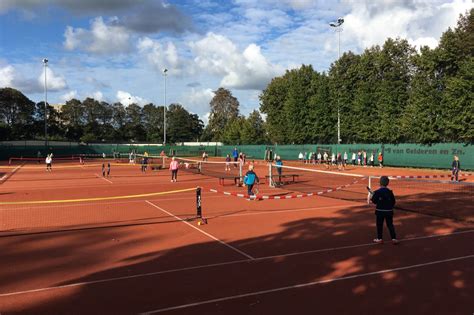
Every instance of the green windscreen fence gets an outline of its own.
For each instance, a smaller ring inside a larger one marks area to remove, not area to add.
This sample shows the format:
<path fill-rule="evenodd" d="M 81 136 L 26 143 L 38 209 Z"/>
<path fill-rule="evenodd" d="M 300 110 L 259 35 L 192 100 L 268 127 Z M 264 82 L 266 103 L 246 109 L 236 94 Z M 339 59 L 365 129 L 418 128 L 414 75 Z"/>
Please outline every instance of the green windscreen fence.
<path fill-rule="evenodd" d="M 230 156 L 235 147 L 241 152 L 245 153 L 249 160 L 263 160 L 271 150 L 273 156 L 278 155 L 284 160 L 297 160 L 300 153 L 320 153 L 328 152 L 328 154 L 347 153 L 349 161 L 354 153 L 365 151 L 369 157 L 373 153 L 376 158 L 379 152 L 383 153 L 385 165 L 390 166 L 435 168 L 445 169 L 450 168 L 454 155 L 459 156 L 462 169 L 474 170 L 474 144 L 445 143 L 429 145 L 409 144 L 316 144 L 290 145 L 196 145 L 172 145 L 162 146 L 158 144 L 82 144 L 70 142 L 50 142 L 47 147 L 39 141 L 0 142 L 0 159 L 7 160 L 12 157 L 36 157 L 39 151 L 43 156 L 52 152 L 56 156 L 86 154 L 104 154 L 111 156 L 118 153 L 127 154 L 133 151 L 140 154 L 147 152 L 153 155 L 158 155 L 163 151 L 168 155 L 174 155 L 182 157 L 200 157 L 204 151 L 211 157 L 225 157 L 228 153 Z"/>

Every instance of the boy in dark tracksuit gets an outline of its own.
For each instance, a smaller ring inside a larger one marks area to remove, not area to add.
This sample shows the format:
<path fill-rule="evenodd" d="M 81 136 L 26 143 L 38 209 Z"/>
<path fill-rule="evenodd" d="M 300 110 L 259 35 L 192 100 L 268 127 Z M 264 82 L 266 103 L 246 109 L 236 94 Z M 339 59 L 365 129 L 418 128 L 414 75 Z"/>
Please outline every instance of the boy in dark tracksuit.
<path fill-rule="evenodd" d="M 458 156 L 454 156 L 454 159 L 452 163 L 452 174 L 451 178 L 452 182 L 454 179 L 456 182 L 460 180 L 458 178 L 461 165 L 460 167 L 460 162 Z"/>
<path fill-rule="evenodd" d="M 371 192 L 372 196 L 371 201 L 376 205 L 375 216 L 376 214 L 377 237 L 374 241 L 376 243 L 383 243 L 383 224 L 386 220 L 386 225 L 389 230 L 393 245 L 398 243 L 395 230 L 393 223 L 393 209 L 396 202 L 393 192 L 389 189 L 387 187 L 389 183 L 389 178 L 386 176 L 382 176 L 380 179 L 380 188 L 374 192 Z"/>
<path fill-rule="evenodd" d="M 255 166 L 251 165 L 250 164 L 249 169 L 245 175 L 244 179 L 244 183 L 247 187 L 247 194 L 250 196 L 254 195 L 252 189 L 253 191 L 253 188 L 254 184 L 259 182 L 259 179 L 256 173 L 253 171 L 254 167 Z"/>

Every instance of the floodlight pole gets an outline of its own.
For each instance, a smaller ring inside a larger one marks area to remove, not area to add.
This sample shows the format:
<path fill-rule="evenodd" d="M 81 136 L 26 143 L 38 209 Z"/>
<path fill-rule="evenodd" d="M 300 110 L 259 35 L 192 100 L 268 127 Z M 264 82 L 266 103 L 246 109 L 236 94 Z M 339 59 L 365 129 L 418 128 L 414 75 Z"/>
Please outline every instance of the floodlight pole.
<path fill-rule="evenodd" d="M 48 113 L 47 108 L 47 69 L 48 59 L 44 58 L 42 61 L 44 65 L 44 121 L 45 143 L 45 147 L 49 146 L 48 145 L 47 125 L 47 117 Z"/>
<path fill-rule="evenodd" d="M 344 18 L 340 18 L 336 21 L 338 22 L 333 22 L 329 24 L 332 28 L 333 27 L 338 34 L 338 61 L 340 58 L 340 38 L 342 30 L 343 30 L 341 26 L 344 22 Z M 340 134 L 340 115 L 339 96 L 337 99 L 337 143 L 340 144 L 342 140 Z"/>
<path fill-rule="evenodd" d="M 166 144 L 166 108 L 167 108 L 166 104 L 167 100 L 166 96 L 167 80 L 167 75 L 168 69 L 165 68 L 163 71 L 164 81 L 164 115 L 163 134 L 163 146 L 167 145 Z"/>

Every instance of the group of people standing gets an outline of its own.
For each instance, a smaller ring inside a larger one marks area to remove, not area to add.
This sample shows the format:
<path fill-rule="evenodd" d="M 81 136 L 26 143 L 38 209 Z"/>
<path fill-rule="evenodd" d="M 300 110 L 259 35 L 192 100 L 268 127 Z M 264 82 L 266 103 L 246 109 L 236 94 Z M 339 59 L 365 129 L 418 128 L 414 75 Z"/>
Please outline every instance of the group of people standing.
<path fill-rule="evenodd" d="M 299 161 L 305 164 L 324 164 L 328 167 L 330 165 L 337 165 L 339 169 L 345 169 L 345 166 L 349 163 L 348 156 L 348 152 L 340 153 L 341 152 L 330 154 L 326 151 L 322 152 L 324 153 L 318 152 L 304 152 L 300 152 L 298 156 Z M 353 152 L 351 161 L 354 166 L 358 165 L 361 166 L 370 166 L 374 167 L 376 159 L 375 156 L 375 152 L 373 152 L 369 155 L 364 151 Z M 380 151 L 377 156 L 377 161 L 379 166 L 383 168 L 383 155 Z"/>
<path fill-rule="evenodd" d="M 375 165 L 375 152 L 372 152 L 369 157 L 367 153 L 367 152 L 363 150 L 364 151 L 358 151 L 357 153 L 353 152 L 352 155 L 352 165 L 365 166 L 363 167 L 369 166 L 374 167 Z M 377 156 L 377 160 L 379 167 L 383 168 L 383 153 L 379 152 Z"/>

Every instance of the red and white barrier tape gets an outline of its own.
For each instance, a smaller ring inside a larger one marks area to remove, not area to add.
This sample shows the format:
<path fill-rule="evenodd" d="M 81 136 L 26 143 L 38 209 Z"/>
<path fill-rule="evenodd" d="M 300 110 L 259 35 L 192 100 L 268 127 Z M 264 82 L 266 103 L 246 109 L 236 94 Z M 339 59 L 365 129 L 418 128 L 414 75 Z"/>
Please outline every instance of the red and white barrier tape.
<path fill-rule="evenodd" d="M 451 175 L 404 175 L 402 176 L 389 176 L 389 178 L 398 179 L 426 179 L 445 178 L 450 178 L 453 176 Z M 469 176 L 470 176 L 474 175 L 474 174 L 470 173 L 459 173 L 458 177 Z M 374 177 L 378 177 L 380 176 L 376 176 Z"/>
<path fill-rule="evenodd" d="M 283 196 L 263 195 L 259 194 L 250 196 L 249 195 L 236 192 L 231 192 L 219 191 L 215 189 L 209 189 L 210 192 L 223 194 L 225 195 L 237 197 L 242 198 L 252 199 L 267 200 L 272 200 L 291 199 L 307 197 L 326 194 L 332 192 L 341 190 L 357 183 L 361 180 L 359 179 L 352 183 L 321 191 L 311 193 L 297 194 L 287 195 Z M 365 176 L 362 180 L 366 179 Z"/>

